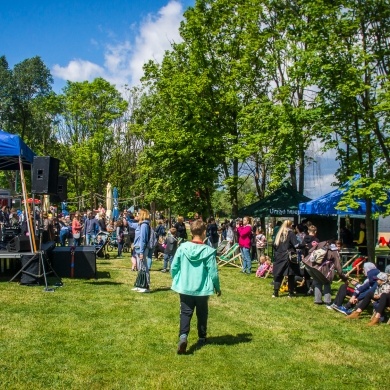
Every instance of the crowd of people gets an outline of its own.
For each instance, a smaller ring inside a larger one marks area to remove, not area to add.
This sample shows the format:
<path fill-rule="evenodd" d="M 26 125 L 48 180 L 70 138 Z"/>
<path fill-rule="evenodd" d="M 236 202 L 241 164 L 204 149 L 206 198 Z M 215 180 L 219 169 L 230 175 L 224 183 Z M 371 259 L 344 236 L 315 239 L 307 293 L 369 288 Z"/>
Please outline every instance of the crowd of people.
<path fill-rule="evenodd" d="M 43 221 L 43 241 L 56 241 L 60 245 L 96 245 L 100 233 L 115 234 L 118 249 L 117 258 L 121 258 L 123 248 L 126 242 L 131 253 L 132 271 L 144 272 L 143 286 L 135 284 L 133 291 L 145 293 L 150 291 L 150 271 L 153 260 L 163 258 L 161 272 L 170 272 L 173 278 L 172 289 L 180 294 L 180 317 L 178 353 L 185 353 L 192 315 L 197 310 L 199 344 L 206 341 L 208 309 L 208 297 L 214 293 L 221 294 L 218 273 L 217 259 L 218 251 L 226 252 L 236 243 L 241 253 L 242 264 L 241 273 L 262 278 L 272 274 L 273 297 L 278 299 L 285 290 L 289 300 L 299 294 L 313 296 L 315 305 L 323 305 L 344 315 L 349 319 L 357 319 L 372 303 L 375 312 L 368 325 L 376 325 L 384 321 L 386 309 L 390 306 L 390 268 L 381 273 L 372 261 L 366 257 L 362 260 L 364 281 L 354 280 L 344 273 L 339 253 L 342 247 L 356 246 L 363 252 L 366 245 L 365 226 L 361 223 L 358 240 L 354 240 L 349 230 L 345 226 L 341 232 L 341 240 L 319 242 L 316 227 L 307 220 L 295 226 L 291 220 L 278 221 L 275 227 L 263 229 L 260 221 L 246 217 L 221 222 L 212 217 L 205 223 L 197 213 L 190 225 L 191 237 L 188 237 L 186 224 L 182 215 L 169 221 L 162 215 L 155 215 L 156 227 L 151 226 L 151 216 L 148 210 L 142 208 L 136 215 L 125 209 L 115 221 L 107 219 L 103 205 L 96 210 L 88 210 L 83 214 L 76 210 L 73 216 L 60 214 L 55 217 L 49 213 L 41 213 L 36 220 Z M 2 207 L 0 214 L 0 222 L 9 224 L 21 217 Z M 333 300 L 331 286 L 336 273 L 342 282 Z"/>
<path fill-rule="evenodd" d="M 316 236 L 317 228 L 307 221 L 305 225 L 293 226 L 292 221 L 286 220 L 277 231 L 273 244 L 274 253 L 273 272 L 273 286 L 274 290 L 273 297 L 279 297 L 281 282 L 287 277 L 288 297 L 292 298 L 296 295 L 297 281 L 307 280 L 306 289 L 308 295 L 314 294 L 314 304 L 325 305 L 328 309 L 337 311 L 345 315 L 347 319 L 354 319 L 359 318 L 360 314 L 373 303 L 375 314 L 368 325 L 376 325 L 384 321 L 385 309 L 389 307 L 390 297 L 390 282 L 389 278 L 390 268 L 381 273 L 368 257 L 362 257 L 364 281 L 354 280 L 348 277 L 343 271 L 339 252 L 345 244 L 341 241 L 335 241 L 319 242 Z M 342 282 L 332 303 L 331 286 L 336 273 Z M 353 242 L 358 246 L 363 244 L 365 239 L 364 223 L 360 227 L 359 239 Z M 349 301 L 344 304 L 346 297 Z M 301 281 L 299 287 L 304 285 Z"/>

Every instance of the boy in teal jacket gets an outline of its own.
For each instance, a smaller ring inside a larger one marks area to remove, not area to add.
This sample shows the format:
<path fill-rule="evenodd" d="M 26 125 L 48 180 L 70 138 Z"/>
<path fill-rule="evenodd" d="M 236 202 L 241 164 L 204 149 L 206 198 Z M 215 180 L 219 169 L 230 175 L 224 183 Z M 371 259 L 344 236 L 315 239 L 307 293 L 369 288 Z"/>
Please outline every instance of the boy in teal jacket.
<path fill-rule="evenodd" d="M 207 245 L 203 244 L 206 234 L 206 225 L 201 220 L 196 220 L 191 223 L 192 242 L 191 240 L 180 245 L 174 257 L 171 267 L 171 273 L 173 280 L 172 285 L 172 289 L 180 294 L 180 323 L 179 340 L 177 354 L 183 354 L 186 352 L 188 335 L 190 330 L 190 323 L 195 308 L 196 308 L 198 335 L 199 339 L 197 344 L 201 345 L 206 342 L 208 313 L 208 299 L 215 291 L 219 297 L 221 294 L 216 257 L 216 250 Z"/>

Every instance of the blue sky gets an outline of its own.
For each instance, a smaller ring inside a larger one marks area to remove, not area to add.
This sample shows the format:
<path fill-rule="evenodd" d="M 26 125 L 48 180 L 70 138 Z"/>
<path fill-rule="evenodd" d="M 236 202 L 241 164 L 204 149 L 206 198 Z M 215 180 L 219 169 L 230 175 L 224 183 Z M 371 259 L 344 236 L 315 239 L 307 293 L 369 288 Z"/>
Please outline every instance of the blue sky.
<path fill-rule="evenodd" d="M 0 19 L 0 55 L 5 55 L 11 67 L 27 58 L 39 55 L 51 71 L 55 82 L 53 88 L 58 93 L 67 80 L 75 81 L 92 80 L 100 75 L 120 88 L 123 84 L 136 85 L 141 77 L 143 63 L 149 59 L 160 60 L 172 41 L 179 41 L 178 27 L 185 9 L 194 4 L 196 0 L 91 0 L 87 1 L 61 0 L 54 1 L 46 0 L 3 0 L 1 4 Z"/>

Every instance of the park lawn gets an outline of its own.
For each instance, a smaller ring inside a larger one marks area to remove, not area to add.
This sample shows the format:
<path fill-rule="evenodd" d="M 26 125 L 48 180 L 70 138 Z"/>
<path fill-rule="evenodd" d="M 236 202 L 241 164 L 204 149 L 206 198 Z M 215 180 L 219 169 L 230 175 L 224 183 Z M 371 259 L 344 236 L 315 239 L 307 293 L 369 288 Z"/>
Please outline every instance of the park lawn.
<path fill-rule="evenodd" d="M 223 267 L 220 271 L 222 297 L 210 297 L 209 330 L 209 344 L 200 349 L 196 348 L 196 317 L 189 338 L 189 354 L 176 355 L 179 312 L 178 295 L 170 290 L 170 275 L 159 272 L 162 262 L 154 262 L 151 276 L 153 293 L 142 294 L 131 291 L 136 275 L 131 270 L 129 254 L 125 254 L 125 259 L 98 260 L 98 280 L 64 279 L 64 286 L 56 289 L 54 293 L 44 292 L 42 286 L 27 287 L 1 280 L 0 285 L 0 388 L 5 389 L 201 389 L 385 389 L 389 389 L 390 326 L 366 327 L 369 317 L 368 312 L 359 320 L 348 321 L 341 314 L 313 304 L 312 298 L 306 297 L 272 299 L 270 281 L 240 274 L 238 268 Z"/>

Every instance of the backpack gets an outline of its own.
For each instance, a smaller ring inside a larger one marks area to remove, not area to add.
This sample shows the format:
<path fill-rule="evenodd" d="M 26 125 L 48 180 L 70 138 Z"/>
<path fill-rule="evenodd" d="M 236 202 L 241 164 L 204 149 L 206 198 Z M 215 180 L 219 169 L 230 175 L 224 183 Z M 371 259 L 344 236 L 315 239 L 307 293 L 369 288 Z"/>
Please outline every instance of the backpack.
<path fill-rule="evenodd" d="M 313 251 L 310 256 L 310 260 L 312 263 L 321 264 L 322 264 L 323 261 L 327 253 L 327 249 L 323 248 L 320 248 Z"/>
<path fill-rule="evenodd" d="M 158 238 L 154 229 L 153 230 L 149 224 L 149 239 L 146 247 L 153 250 L 156 246 L 158 242 Z"/>

